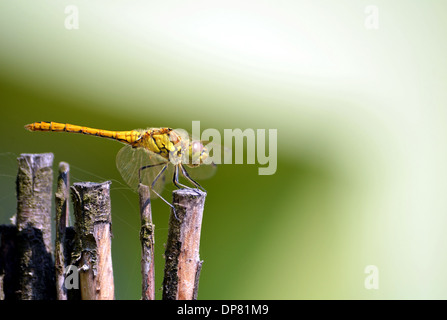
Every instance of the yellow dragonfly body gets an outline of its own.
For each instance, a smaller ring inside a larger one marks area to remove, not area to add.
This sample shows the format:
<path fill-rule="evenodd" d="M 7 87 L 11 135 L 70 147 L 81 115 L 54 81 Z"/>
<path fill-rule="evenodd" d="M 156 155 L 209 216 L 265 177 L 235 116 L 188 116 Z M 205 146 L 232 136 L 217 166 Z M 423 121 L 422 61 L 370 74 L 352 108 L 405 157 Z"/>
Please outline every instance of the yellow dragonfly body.
<path fill-rule="evenodd" d="M 167 128 L 159 128 L 139 129 L 127 131 L 111 131 L 55 122 L 35 122 L 24 127 L 30 131 L 48 131 L 77 133 L 113 139 L 126 144 L 119 152 L 116 159 L 117 167 L 124 179 L 132 189 L 136 190 L 139 183 L 147 184 L 155 194 L 172 207 L 173 206 L 159 194 L 165 185 L 165 177 L 173 169 L 172 180 L 177 188 L 189 188 L 179 182 L 179 172 L 197 188 L 204 189 L 187 173 L 184 164 L 191 168 L 209 167 L 201 177 L 210 176 L 213 172 L 214 164 L 202 166 L 208 160 L 209 154 L 207 149 L 202 142 L 192 140 L 184 131 Z"/>

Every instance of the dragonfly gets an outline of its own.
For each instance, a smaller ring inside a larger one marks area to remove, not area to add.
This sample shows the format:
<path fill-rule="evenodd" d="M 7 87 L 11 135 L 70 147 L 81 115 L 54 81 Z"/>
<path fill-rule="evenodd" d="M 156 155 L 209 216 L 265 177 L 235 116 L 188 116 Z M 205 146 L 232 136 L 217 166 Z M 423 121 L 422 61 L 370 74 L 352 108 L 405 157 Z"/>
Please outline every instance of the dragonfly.
<path fill-rule="evenodd" d="M 192 178 L 207 178 L 214 174 L 216 166 L 211 160 L 207 141 L 195 140 L 184 130 L 165 127 L 159 128 L 138 129 L 127 131 L 112 131 L 56 122 L 45 122 L 41 121 L 25 125 L 26 129 L 30 131 L 45 131 L 77 133 L 112 139 L 126 144 L 118 153 L 116 159 L 116 165 L 123 179 L 133 190 L 137 190 L 139 183 L 145 184 L 150 187 L 152 199 L 156 195 L 172 208 L 175 215 L 175 207 L 160 195 L 166 182 L 166 176 L 172 175 L 172 182 L 178 189 L 191 188 L 179 182 L 179 175 L 182 174 L 194 187 L 206 192 L 204 188 Z M 192 174 L 188 173 L 185 166 L 189 168 Z"/>

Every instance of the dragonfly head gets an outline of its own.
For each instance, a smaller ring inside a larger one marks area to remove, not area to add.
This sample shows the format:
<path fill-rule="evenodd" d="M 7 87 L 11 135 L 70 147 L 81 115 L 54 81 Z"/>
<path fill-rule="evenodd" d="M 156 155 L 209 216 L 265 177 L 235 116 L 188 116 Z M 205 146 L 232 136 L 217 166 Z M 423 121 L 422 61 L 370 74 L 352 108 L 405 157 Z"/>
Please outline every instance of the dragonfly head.
<path fill-rule="evenodd" d="M 202 142 L 198 141 L 192 141 L 189 146 L 189 159 L 188 166 L 193 167 L 199 166 L 200 165 L 204 163 L 207 159 L 209 155 L 208 149 L 204 146 Z"/>

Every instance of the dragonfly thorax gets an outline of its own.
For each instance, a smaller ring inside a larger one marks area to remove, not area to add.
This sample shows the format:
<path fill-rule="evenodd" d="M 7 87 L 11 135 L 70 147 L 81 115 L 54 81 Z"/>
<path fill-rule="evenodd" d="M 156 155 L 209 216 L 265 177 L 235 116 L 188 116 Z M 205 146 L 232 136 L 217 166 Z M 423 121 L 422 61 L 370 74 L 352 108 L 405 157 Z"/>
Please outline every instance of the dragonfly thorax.
<path fill-rule="evenodd" d="M 135 145 L 135 147 L 142 147 L 154 153 L 159 155 L 170 162 L 175 165 L 181 164 L 185 164 L 191 167 L 195 167 L 201 165 L 208 157 L 208 149 L 199 141 L 191 141 L 188 136 L 183 136 L 180 132 L 167 128 L 162 128 L 160 129 L 151 129 L 146 131 Z"/>

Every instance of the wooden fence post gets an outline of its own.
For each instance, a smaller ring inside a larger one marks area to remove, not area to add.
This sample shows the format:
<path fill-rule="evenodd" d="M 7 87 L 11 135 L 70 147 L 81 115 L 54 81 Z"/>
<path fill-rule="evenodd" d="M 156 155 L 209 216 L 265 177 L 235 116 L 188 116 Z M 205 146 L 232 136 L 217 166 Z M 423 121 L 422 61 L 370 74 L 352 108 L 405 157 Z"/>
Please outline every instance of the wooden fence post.
<path fill-rule="evenodd" d="M 55 194 L 56 212 L 56 233 L 55 252 L 56 268 L 52 258 L 51 232 L 52 176 L 53 153 L 44 154 L 23 154 L 18 158 L 19 168 L 17 178 L 17 212 L 15 225 L 1 225 L 0 230 L 1 241 L 0 254 L 0 299 L 59 299 L 64 300 L 76 297 L 78 292 L 67 292 L 65 285 L 65 269 L 68 264 L 75 264 L 79 270 L 80 290 L 80 297 L 85 300 L 110 300 L 115 298 L 111 248 L 111 220 L 110 181 L 99 183 L 84 182 L 72 184 L 71 190 L 75 219 L 75 228 L 68 227 L 68 179 L 69 167 L 67 163 L 60 163 L 57 193 Z M 175 212 L 171 210 L 165 256 L 166 260 L 163 284 L 163 300 L 197 300 L 199 278 L 203 262 L 199 255 L 201 229 L 206 192 L 186 188 L 173 191 L 173 204 Z M 139 188 L 141 225 L 140 236 L 142 247 L 141 269 L 142 273 L 142 300 L 155 300 L 154 243 L 154 226 L 152 222 L 149 187 L 140 184 Z"/>
<path fill-rule="evenodd" d="M 52 153 L 42 154 L 22 154 L 18 159 L 17 192 L 17 213 L 16 222 L 18 233 L 18 248 L 19 280 L 18 299 L 25 300 L 55 299 L 56 293 L 55 287 L 54 266 L 52 256 L 51 233 L 51 217 L 53 173 L 52 166 L 54 157 Z"/>
<path fill-rule="evenodd" d="M 141 259 L 142 285 L 142 300 L 155 300 L 155 278 L 154 255 L 154 230 L 155 226 L 152 222 L 151 206 L 150 199 L 150 191 L 148 186 L 141 184 L 139 185 L 140 215 L 141 222 L 140 237 L 142 254 Z"/>
<path fill-rule="evenodd" d="M 79 268 L 79 274 L 81 297 L 84 300 L 114 300 L 114 284 L 111 251 L 111 241 L 112 237 L 111 226 L 110 181 L 102 183 L 93 183 L 89 182 L 75 183 L 71 186 L 75 218 L 76 242 L 73 257 Z"/>
<path fill-rule="evenodd" d="M 203 261 L 200 260 L 199 253 L 200 239 L 202 220 L 206 193 L 196 189 L 181 189 L 173 191 L 173 204 L 176 210 L 177 219 L 171 210 L 165 256 L 166 260 L 163 285 L 163 300 L 193 300 L 197 299 L 199 278 Z"/>

